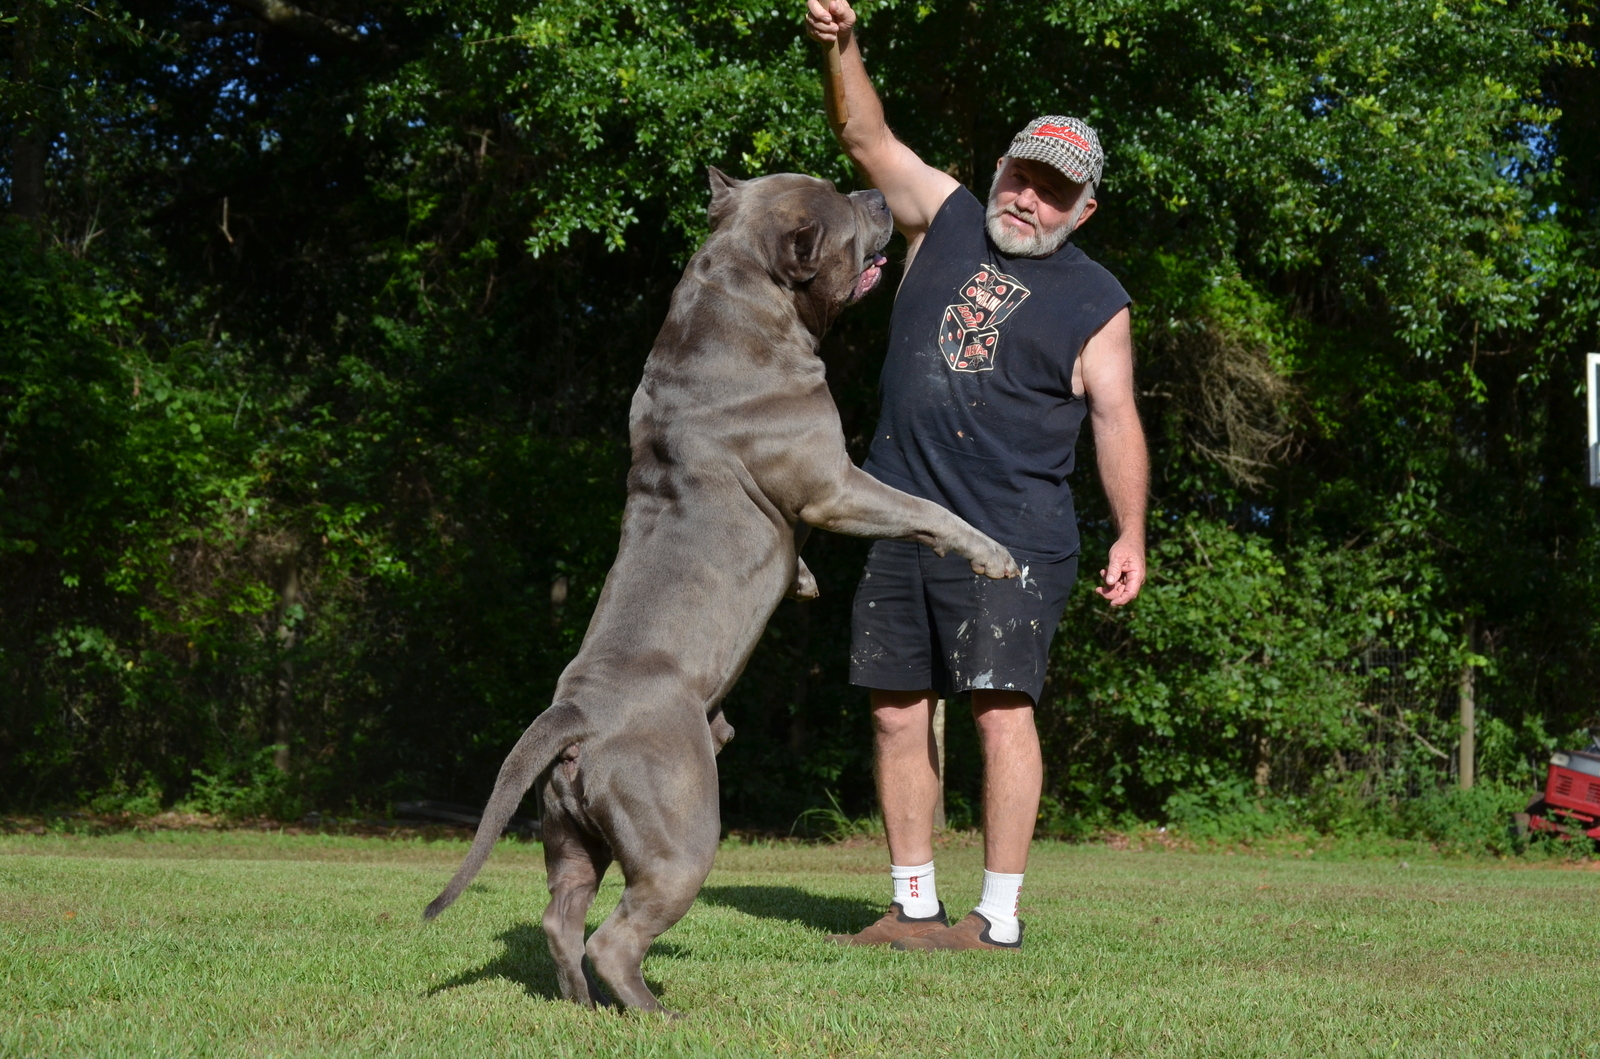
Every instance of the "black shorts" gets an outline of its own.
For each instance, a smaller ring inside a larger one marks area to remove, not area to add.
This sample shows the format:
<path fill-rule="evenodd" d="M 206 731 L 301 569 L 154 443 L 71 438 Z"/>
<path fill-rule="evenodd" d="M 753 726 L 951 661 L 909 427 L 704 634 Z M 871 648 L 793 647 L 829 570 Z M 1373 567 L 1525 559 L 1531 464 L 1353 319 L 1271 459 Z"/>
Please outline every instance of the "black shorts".
<path fill-rule="evenodd" d="M 1051 563 L 1017 561 L 1025 572 L 1021 578 L 997 580 L 973 573 L 967 559 L 952 552 L 940 559 L 928 546 L 884 539 L 873 545 L 854 599 L 852 619 L 851 683 L 860 687 L 903 691 L 932 689 L 945 697 L 973 689 L 1020 690 L 1038 702 L 1044 681 L 1050 644 L 1076 577 L 1077 555 Z"/>

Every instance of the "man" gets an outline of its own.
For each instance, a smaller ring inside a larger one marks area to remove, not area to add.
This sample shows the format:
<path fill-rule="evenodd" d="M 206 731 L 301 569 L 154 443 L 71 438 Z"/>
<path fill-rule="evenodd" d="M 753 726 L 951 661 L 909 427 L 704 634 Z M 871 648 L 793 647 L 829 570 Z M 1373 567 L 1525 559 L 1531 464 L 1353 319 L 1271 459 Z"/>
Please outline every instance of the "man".
<path fill-rule="evenodd" d="M 1042 786 L 1042 761 L 1033 714 L 1043 683 L 1049 644 L 1076 576 L 1079 536 L 1067 476 L 1072 469 L 1074 443 L 1086 414 L 1094 432 L 1099 469 L 1118 535 L 1096 591 L 1115 607 L 1134 600 L 1145 578 L 1144 528 L 1149 461 L 1134 400 L 1129 298 L 1114 278 L 1067 240 L 1094 212 L 1104 158 L 1095 132 L 1078 119 L 1050 116 L 1028 123 L 998 162 L 987 208 L 950 176 L 929 166 L 889 131 L 854 38 L 855 14 L 847 0 L 808 0 L 807 30 L 815 40 L 839 42 L 849 121 L 833 130 L 850 157 L 884 195 L 909 246 L 882 379 L 883 415 L 864 468 L 890 485 L 942 504 L 1010 548 L 1025 572 L 1018 580 L 974 578 L 964 561 L 900 540 L 874 544 L 857 593 L 853 612 L 852 683 L 871 689 L 878 789 L 889 844 L 894 900 L 887 915 L 859 934 L 834 937 L 843 944 L 889 944 L 898 949 L 1019 949 L 1023 935 L 1017 907 Z M 936 697 L 969 691 L 984 754 L 985 873 L 982 900 L 973 912 L 951 927 L 935 889 L 931 826 L 940 783 L 931 720 Z"/>

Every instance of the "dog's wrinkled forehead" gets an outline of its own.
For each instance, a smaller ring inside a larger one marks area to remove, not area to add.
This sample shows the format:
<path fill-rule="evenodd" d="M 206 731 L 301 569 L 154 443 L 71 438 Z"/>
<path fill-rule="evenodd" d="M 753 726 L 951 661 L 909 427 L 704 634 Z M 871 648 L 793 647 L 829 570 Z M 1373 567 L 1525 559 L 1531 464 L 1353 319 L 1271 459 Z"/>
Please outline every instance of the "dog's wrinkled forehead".
<path fill-rule="evenodd" d="M 736 215 L 765 219 L 764 223 L 809 219 L 828 219 L 844 222 L 854 219 L 855 212 L 848 197 L 837 191 L 831 182 L 800 174 L 783 173 L 745 180 L 736 180 L 709 166 L 712 197 L 709 212 L 712 228 L 716 229 Z"/>

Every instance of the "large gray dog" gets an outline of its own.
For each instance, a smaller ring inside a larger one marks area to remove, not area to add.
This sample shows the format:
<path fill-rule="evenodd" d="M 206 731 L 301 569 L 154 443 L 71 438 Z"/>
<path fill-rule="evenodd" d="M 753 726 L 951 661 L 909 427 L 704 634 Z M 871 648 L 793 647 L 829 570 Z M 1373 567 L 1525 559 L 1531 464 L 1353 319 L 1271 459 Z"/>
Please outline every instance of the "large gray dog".
<path fill-rule="evenodd" d="M 424 915 L 431 919 L 454 901 L 477 874 L 527 789 L 542 777 L 543 837 L 551 901 L 542 918 L 563 996 L 583 1004 L 610 1003 L 583 960 L 624 1006 L 662 1010 L 641 974 L 641 959 L 654 939 L 684 916 L 709 873 L 721 833 L 715 755 L 732 734 L 718 704 L 740 674 L 771 614 L 785 594 L 814 595 L 814 583 L 797 555 L 795 527 L 801 522 L 848 535 L 913 540 L 969 558 L 976 574 L 1013 577 L 1018 570 L 1005 548 L 942 508 L 879 483 L 852 464 L 817 353 L 820 337 L 842 308 L 876 286 L 892 224 L 884 198 L 876 190 L 843 195 L 825 181 L 787 173 L 739 182 L 712 168 L 711 235 L 687 265 L 633 401 L 630 418 L 632 461 L 620 545 L 580 651 L 558 681 L 552 706 L 531 724 L 505 759 L 466 861 Z M 603 874 L 616 858 L 627 882 L 618 907 L 584 944 L 585 918 Z"/>

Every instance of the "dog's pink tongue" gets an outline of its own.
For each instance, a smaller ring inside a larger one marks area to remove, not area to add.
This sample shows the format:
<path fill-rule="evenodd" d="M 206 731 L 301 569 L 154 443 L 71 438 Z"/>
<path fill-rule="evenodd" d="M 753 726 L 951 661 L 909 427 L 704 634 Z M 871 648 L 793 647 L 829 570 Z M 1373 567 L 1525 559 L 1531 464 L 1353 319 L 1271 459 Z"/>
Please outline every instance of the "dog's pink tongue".
<path fill-rule="evenodd" d="M 872 263 L 861 273 L 852 296 L 852 300 L 857 300 L 863 297 L 875 287 L 881 277 L 882 266 L 886 263 L 886 258 L 881 255 L 875 255 Z"/>

